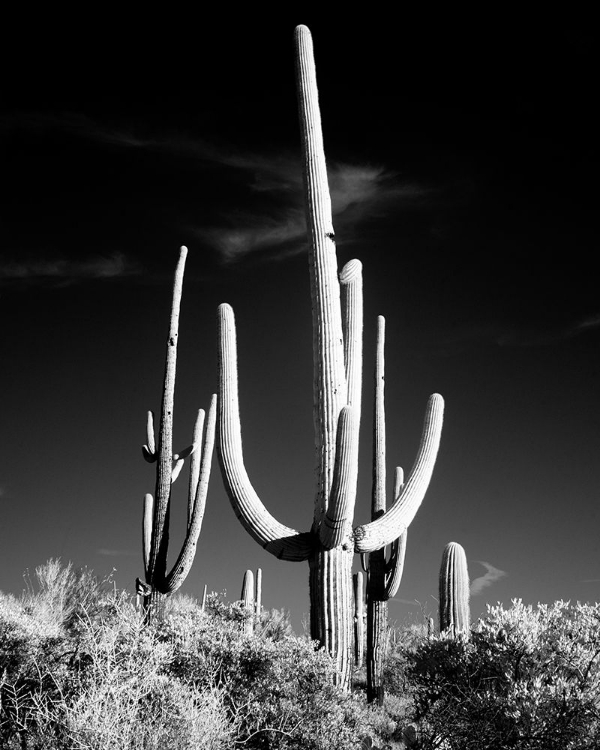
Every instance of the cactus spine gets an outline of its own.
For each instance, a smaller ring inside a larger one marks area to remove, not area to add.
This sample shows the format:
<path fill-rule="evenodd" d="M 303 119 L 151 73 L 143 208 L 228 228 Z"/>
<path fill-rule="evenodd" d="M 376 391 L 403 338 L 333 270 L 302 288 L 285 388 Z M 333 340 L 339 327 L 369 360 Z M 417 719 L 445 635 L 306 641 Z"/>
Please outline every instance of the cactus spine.
<path fill-rule="evenodd" d="M 460 633 L 468 637 L 470 624 L 469 589 L 469 580 L 466 556 L 464 549 L 459 543 L 451 542 L 445 546 L 442 558 L 439 581 L 439 619 L 440 633 L 447 631 L 456 636 Z"/>
<path fill-rule="evenodd" d="M 172 593 L 179 588 L 189 573 L 195 554 L 204 514 L 215 434 L 216 412 L 216 394 L 212 398 L 205 431 L 205 410 L 199 410 L 194 429 L 193 444 L 179 453 L 173 453 L 172 442 L 174 395 L 180 305 L 187 248 L 181 247 L 175 274 L 167 348 L 160 420 L 157 447 L 155 439 L 153 413 L 148 411 L 147 426 L 147 444 L 143 446 L 143 456 L 149 463 L 156 463 L 156 483 L 155 498 L 150 494 L 145 495 L 143 518 L 143 551 L 145 575 L 145 584 L 138 579 L 137 584 L 138 593 L 142 595 L 147 613 L 164 596 Z M 171 571 L 167 573 L 171 487 L 181 472 L 184 460 L 190 456 L 190 476 L 188 488 L 188 507 L 186 535 L 178 557 Z"/>
<path fill-rule="evenodd" d="M 262 547 L 282 560 L 309 562 L 310 619 L 311 635 L 336 659 L 339 685 L 348 690 L 352 663 L 352 562 L 354 553 L 369 553 L 395 541 L 409 525 L 417 511 L 429 483 L 439 445 L 444 400 L 436 393 L 429 400 L 422 439 L 415 464 L 403 491 L 390 512 L 372 522 L 352 529 L 357 479 L 362 357 L 362 265 L 352 259 L 338 274 L 311 37 L 307 27 L 299 26 L 295 31 L 297 84 L 304 163 L 304 181 L 309 244 L 309 265 L 312 306 L 314 371 L 313 380 L 315 439 L 317 469 L 313 519 L 310 531 L 300 532 L 277 521 L 265 507 L 252 486 L 244 465 L 239 410 L 235 321 L 230 305 L 219 306 L 219 390 L 218 453 L 226 489 L 237 517 L 248 532 Z"/>
<path fill-rule="evenodd" d="M 384 696 L 383 671 L 387 640 L 387 601 L 396 594 L 401 581 L 406 547 L 407 532 L 405 529 L 400 537 L 393 541 L 389 558 L 387 561 L 385 547 L 375 551 L 368 556 L 367 603 L 367 700 L 383 705 Z M 384 349 L 385 345 L 385 318 L 378 316 L 375 374 L 373 432 L 373 476 L 371 517 L 373 521 L 383 516 L 386 511 L 386 451 L 384 391 L 385 375 Z M 400 495 L 404 483 L 402 469 L 398 466 L 395 473 L 394 500 Z"/>

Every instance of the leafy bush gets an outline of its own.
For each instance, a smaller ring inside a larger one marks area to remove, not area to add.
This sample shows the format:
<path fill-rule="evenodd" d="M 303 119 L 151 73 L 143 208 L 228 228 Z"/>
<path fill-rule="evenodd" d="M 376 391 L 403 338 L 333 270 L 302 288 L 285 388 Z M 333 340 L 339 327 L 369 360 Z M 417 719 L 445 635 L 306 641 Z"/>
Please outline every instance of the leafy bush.
<path fill-rule="evenodd" d="M 600 605 L 573 605 L 562 601 L 551 605 L 526 606 L 516 599 L 510 609 L 488 606 L 487 616 L 474 626 L 469 640 L 440 635 L 423 642 L 414 652 L 408 674 L 413 690 L 414 718 L 421 728 L 420 747 L 468 750 L 501 750 L 512 748 L 523 750 L 561 750 L 597 748 L 600 742 Z"/>

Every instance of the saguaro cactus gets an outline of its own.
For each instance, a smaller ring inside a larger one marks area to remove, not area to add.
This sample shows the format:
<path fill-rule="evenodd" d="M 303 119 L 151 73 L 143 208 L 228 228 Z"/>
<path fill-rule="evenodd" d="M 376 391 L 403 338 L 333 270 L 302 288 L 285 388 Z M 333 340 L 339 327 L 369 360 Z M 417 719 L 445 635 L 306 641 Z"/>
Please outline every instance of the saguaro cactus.
<path fill-rule="evenodd" d="M 439 581 L 439 622 L 440 632 L 449 631 L 454 635 L 461 633 L 468 637 L 470 624 L 469 589 L 469 580 L 466 556 L 464 549 L 459 543 L 451 542 L 445 546 L 442 558 Z"/>
<path fill-rule="evenodd" d="M 251 635 L 254 631 L 254 624 L 258 619 L 262 611 L 262 569 L 258 567 L 255 579 L 253 571 L 249 569 L 245 572 L 242 586 L 241 599 L 248 615 L 247 619 L 244 622 L 244 634 Z"/>
<path fill-rule="evenodd" d="M 316 489 L 311 531 L 299 532 L 275 520 L 256 494 L 244 466 L 238 396 L 236 334 L 233 311 L 228 304 L 219 307 L 219 390 L 218 453 L 227 492 L 239 521 L 260 545 L 280 559 L 309 562 L 310 614 L 311 634 L 336 660 L 340 685 L 348 688 L 352 661 L 352 554 L 372 552 L 396 540 L 413 520 L 429 483 L 439 445 L 444 401 L 437 393 L 429 398 L 422 439 L 415 464 L 402 492 L 389 512 L 368 524 L 352 529 L 358 466 L 358 440 L 362 367 L 362 265 L 354 259 L 345 265 L 338 278 L 335 245 L 322 135 L 311 37 L 307 27 L 299 26 L 295 31 L 297 83 L 304 162 L 304 179 L 309 245 L 309 266 L 312 303 L 314 370 L 313 384 L 316 463 Z"/>
<path fill-rule="evenodd" d="M 368 564 L 364 568 L 368 572 L 367 585 L 367 697 L 370 702 L 376 701 L 382 706 L 384 696 L 383 673 L 387 636 L 387 601 L 396 594 L 400 584 L 403 570 L 408 531 L 404 530 L 400 537 L 393 541 L 390 554 L 387 560 L 385 547 L 375 551 L 368 556 Z M 385 370 L 384 357 L 385 335 L 385 318 L 378 316 L 375 376 L 373 431 L 373 476 L 371 517 L 373 521 L 383 516 L 386 511 L 386 449 L 384 395 Z M 399 498 L 404 482 L 402 468 L 396 467 L 393 500 Z"/>
<path fill-rule="evenodd" d="M 145 575 L 145 584 L 137 579 L 137 590 L 142 596 L 147 611 L 164 596 L 172 593 L 179 588 L 189 573 L 195 554 L 204 514 L 214 444 L 216 417 L 216 395 L 212 396 L 206 427 L 204 431 L 205 413 L 202 409 L 198 412 L 192 445 L 179 453 L 173 453 L 172 444 L 173 416 L 179 315 L 187 248 L 181 247 L 175 275 L 166 357 L 166 361 L 157 448 L 154 431 L 154 414 L 148 411 L 147 428 L 147 444 L 143 446 L 143 456 L 149 463 L 156 463 L 156 483 L 155 498 L 147 493 L 144 500 L 143 527 L 143 552 Z M 186 536 L 177 559 L 171 571 L 167 573 L 171 487 L 181 472 L 184 460 L 190 456 L 190 474 L 188 490 L 188 507 Z"/>

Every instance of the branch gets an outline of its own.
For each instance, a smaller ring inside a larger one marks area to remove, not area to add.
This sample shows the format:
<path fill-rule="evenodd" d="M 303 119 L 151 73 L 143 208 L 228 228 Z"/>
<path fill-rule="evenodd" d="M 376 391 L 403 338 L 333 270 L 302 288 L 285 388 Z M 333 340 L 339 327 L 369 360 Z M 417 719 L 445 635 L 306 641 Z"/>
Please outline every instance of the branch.
<path fill-rule="evenodd" d="M 278 522 L 268 511 L 253 488 L 244 465 L 239 407 L 235 319 L 232 308 L 226 304 L 221 304 L 218 311 L 219 337 L 219 401 L 217 438 L 218 454 L 226 490 L 235 513 L 246 530 L 261 546 L 278 558 L 294 561 L 307 560 L 311 552 L 313 541 L 311 533 L 301 533 Z"/>
<path fill-rule="evenodd" d="M 389 544 L 403 533 L 411 523 L 422 501 L 430 481 L 439 447 L 443 418 L 444 400 L 438 393 L 429 397 L 419 451 L 409 477 L 398 499 L 391 509 L 377 520 L 358 527 L 354 531 L 356 553 L 371 552 Z"/>

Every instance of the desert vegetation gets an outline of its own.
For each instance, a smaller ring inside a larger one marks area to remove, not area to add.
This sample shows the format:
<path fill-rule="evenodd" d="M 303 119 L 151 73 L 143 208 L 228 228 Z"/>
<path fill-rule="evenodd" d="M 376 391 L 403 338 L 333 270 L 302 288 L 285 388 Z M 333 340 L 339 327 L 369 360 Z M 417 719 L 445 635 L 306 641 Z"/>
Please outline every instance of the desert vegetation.
<path fill-rule="evenodd" d="M 160 613 L 149 622 L 132 594 L 117 590 L 110 579 L 100 580 L 91 573 L 53 560 L 38 568 L 22 596 L 0 595 L 0 746 L 9 750 L 225 749 L 239 747 L 254 749 L 414 748 L 560 750 L 597 748 L 600 737 L 600 605 L 558 603 L 533 607 L 515 601 L 510 608 L 495 606 L 466 633 L 428 634 L 425 622 L 388 630 L 384 676 L 387 692 L 382 706 L 367 702 L 365 668 L 354 669 L 351 693 L 335 683 L 335 660 L 305 635 L 294 635 L 284 612 L 255 610 L 212 593 L 203 605 L 182 594 L 166 599 Z M 252 633 L 244 626 L 250 617 L 255 625 Z"/>

